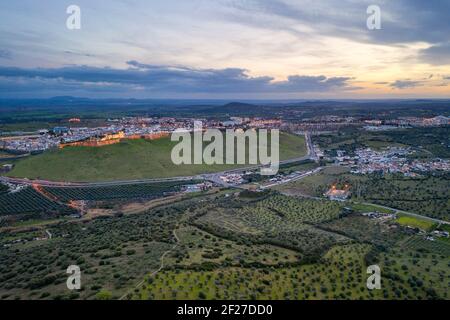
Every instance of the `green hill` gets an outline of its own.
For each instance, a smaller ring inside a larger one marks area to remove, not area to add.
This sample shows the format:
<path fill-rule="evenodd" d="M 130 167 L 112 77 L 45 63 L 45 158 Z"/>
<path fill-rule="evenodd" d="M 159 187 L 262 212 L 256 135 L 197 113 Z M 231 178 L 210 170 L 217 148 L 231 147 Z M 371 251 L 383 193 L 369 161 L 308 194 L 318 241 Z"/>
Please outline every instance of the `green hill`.
<path fill-rule="evenodd" d="M 143 140 L 129 140 L 113 145 L 96 148 L 92 147 L 70 147 L 60 150 L 53 150 L 18 161 L 14 169 L 6 175 L 14 177 L 24 177 L 32 179 L 43 179 L 57 181 L 70 181 L 85 182 L 138 179 L 147 178 L 159 178 L 179 176 L 186 176 L 221 171 L 237 167 L 232 165 L 174 165 L 171 160 L 171 151 L 176 142 L 171 142 L 169 138 L 151 141 Z M 304 137 L 281 133 L 280 138 L 280 159 L 287 159 L 300 157 L 306 154 L 306 149 Z"/>

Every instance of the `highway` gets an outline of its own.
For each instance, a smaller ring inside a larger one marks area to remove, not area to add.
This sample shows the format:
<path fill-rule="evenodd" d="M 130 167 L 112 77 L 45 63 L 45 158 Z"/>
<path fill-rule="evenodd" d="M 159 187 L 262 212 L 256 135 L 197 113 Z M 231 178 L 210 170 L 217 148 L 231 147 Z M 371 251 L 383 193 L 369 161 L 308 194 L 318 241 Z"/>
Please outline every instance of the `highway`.
<path fill-rule="evenodd" d="M 42 180 L 32 180 L 24 178 L 19 178 L 5 177 L 0 177 L 0 182 L 4 182 L 9 183 L 27 185 L 39 185 L 47 187 L 95 187 L 106 186 L 129 185 L 142 184 L 162 182 L 181 181 L 188 181 L 194 179 L 204 179 L 200 176 L 180 177 L 165 178 L 151 179 L 129 180 L 117 181 L 93 182 L 62 182 Z"/>
<path fill-rule="evenodd" d="M 219 177 L 227 174 L 238 173 L 243 173 L 250 170 L 256 170 L 265 166 L 259 165 L 252 166 L 244 167 L 220 172 L 191 176 L 151 179 L 128 180 L 118 181 L 92 182 L 61 182 L 41 180 L 33 180 L 21 178 L 16 178 L 0 176 L 0 182 L 7 182 L 15 184 L 28 185 L 38 185 L 50 187 L 98 187 L 107 186 L 128 185 L 164 182 L 187 181 L 194 180 L 204 180 L 213 182 L 224 187 L 237 187 L 226 183 Z M 280 165 L 298 162 L 306 160 L 312 160 L 317 161 L 317 157 L 312 143 L 311 136 L 308 132 L 297 133 L 304 134 L 307 148 L 307 155 L 301 157 L 280 161 Z M 365 203 L 363 204 L 374 205 L 395 211 L 395 212 L 430 221 L 435 223 L 446 224 L 450 224 L 449 222 L 398 209 L 371 203 Z M 317 173 L 326 167 L 319 167 L 315 169 L 299 175 L 293 178 L 280 181 L 261 187 L 263 189 L 267 189 L 276 186 L 296 181 Z"/>
<path fill-rule="evenodd" d="M 306 177 L 317 173 L 324 169 L 326 167 L 319 167 L 315 169 L 298 175 L 298 176 L 288 179 L 275 182 L 271 184 L 263 186 L 261 186 L 261 189 L 265 189 L 280 185 L 293 182 L 304 178 Z"/>
<path fill-rule="evenodd" d="M 64 182 L 41 180 L 34 180 L 23 178 L 17 178 L 0 176 L 0 182 L 27 185 L 39 185 L 47 187 L 97 187 L 108 186 L 127 185 L 142 184 L 162 182 L 188 181 L 193 180 L 207 180 L 228 187 L 229 185 L 223 182 L 219 177 L 226 174 L 241 173 L 251 170 L 259 169 L 266 166 L 260 165 L 254 165 L 250 166 L 244 167 L 219 172 L 190 176 L 186 176 L 166 178 L 146 179 L 109 181 L 97 182 Z M 310 159 L 316 160 L 311 140 L 310 133 L 304 132 L 307 149 L 307 155 L 301 157 L 280 161 L 280 165 L 298 162 Z"/>

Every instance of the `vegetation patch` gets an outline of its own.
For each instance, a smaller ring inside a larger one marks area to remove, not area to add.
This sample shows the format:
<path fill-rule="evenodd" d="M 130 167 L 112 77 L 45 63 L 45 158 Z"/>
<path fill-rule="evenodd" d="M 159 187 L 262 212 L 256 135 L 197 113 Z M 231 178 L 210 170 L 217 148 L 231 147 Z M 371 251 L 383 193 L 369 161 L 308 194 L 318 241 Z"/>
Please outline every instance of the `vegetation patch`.
<path fill-rule="evenodd" d="M 93 147 L 70 147 L 59 150 L 50 151 L 18 161 L 13 170 L 7 173 L 8 176 L 59 181 L 86 182 L 120 180 L 129 180 L 149 178 L 162 178 L 178 176 L 189 176 L 204 173 L 218 172 L 244 166 L 246 165 L 208 165 L 204 164 L 186 165 L 175 165 L 170 158 L 173 147 L 178 143 L 171 141 L 169 137 L 156 140 L 129 140 L 116 144 L 97 148 Z M 280 159 L 289 159 L 304 156 L 306 153 L 305 138 L 300 136 L 283 133 L 280 136 Z"/>
<path fill-rule="evenodd" d="M 401 215 L 397 218 L 396 222 L 402 225 L 421 229 L 427 231 L 429 231 L 433 229 L 436 225 L 435 223 L 430 221 L 410 216 Z"/>

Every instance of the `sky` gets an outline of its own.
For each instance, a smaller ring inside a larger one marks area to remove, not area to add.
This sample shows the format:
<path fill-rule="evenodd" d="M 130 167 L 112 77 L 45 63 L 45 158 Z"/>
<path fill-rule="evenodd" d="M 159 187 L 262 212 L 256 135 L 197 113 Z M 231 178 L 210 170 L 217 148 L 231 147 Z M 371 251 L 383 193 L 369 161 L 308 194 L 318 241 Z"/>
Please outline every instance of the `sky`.
<path fill-rule="evenodd" d="M 0 98 L 42 98 L 65 95 L 96 98 L 280 99 L 450 98 L 450 0 L 181 0 L 39 0 L 2 1 L 0 13 Z M 376 4 L 381 10 L 381 29 L 370 30 L 367 26 L 367 7 Z M 81 29 L 67 29 L 66 22 L 70 15 L 66 12 L 69 5 L 77 5 L 81 11 Z"/>

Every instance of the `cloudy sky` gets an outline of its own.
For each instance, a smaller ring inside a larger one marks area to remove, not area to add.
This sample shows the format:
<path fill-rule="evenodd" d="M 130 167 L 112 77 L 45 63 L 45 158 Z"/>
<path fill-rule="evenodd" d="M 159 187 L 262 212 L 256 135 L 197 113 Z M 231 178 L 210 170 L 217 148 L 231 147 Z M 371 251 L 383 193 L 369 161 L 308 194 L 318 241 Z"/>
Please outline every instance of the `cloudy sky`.
<path fill-rule="evenodd" d="M 48 97 L 62 95 L 93 97 L 258 99 L 350 98 L 450 98 L 450 0 L 444 0 L 241 0 L 59 0 L 16 0 L 2 1 L 0 13 L 0 98 Z M 78 5 L 81 9 L 81 30 L 70 30 L 65 26 L 68 15 L 65 11 L 69 5 Z M 369 5 L 378 5 L 381 10 L 381 30 L 369 30 L 366 25 L 368 15 L 366 11 Z"/>

